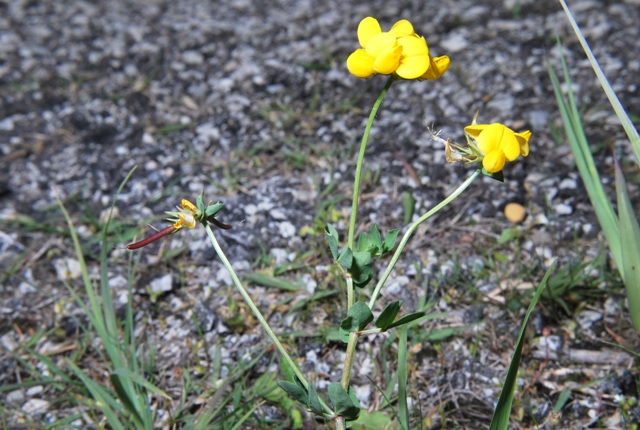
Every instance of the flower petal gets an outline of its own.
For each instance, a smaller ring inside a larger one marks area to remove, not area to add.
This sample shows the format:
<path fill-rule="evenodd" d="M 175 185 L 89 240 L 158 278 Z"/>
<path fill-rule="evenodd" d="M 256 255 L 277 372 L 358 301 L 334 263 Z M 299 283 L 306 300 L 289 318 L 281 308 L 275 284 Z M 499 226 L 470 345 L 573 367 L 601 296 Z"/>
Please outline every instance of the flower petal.
<path fill-rule="evenodd" d="M 379 22 L 375 18 L 371 17 L 365 17 L 359 24 L 357 32 L 359 42 L 363 48 L 366 48 L 369 41 L 372 37 L 382 32 Z"/>
<path fill-rule="evenodd" d="M 364 78 L 371 76 L 374 72 L 373 66 L 374 58 L 368 54 L 364 49 L 357 49 L 348 57 L 347 62 L 347 67 L 350 73 L 351 73 L 357 77 Z"/>
<path fill-rule="evenodd" d="M 488 127 L 488 124 L 474 124 L 465 127 L 464 130 L 465 133 L 475 138 L 477 138 L 482 131 L 487 127 Z"/>
<path fill-rule="evenodd" d="M 516 138 L 518 141 L 520 147 L 520 151 L 521 155 L 525 157 L 528 156 L 529 152 L 529 146 L 528 141 L 532 133 L 528 130 L 520 133 L 515 133 Z"/>
<path fill-rule="evenodd" d="M 500 148 L 503 152 L 505 156 L 508 161 L 513 161 L 517 159 L 520 155 L 520 146 L 514 132 L 510 129 L 502 125 L 502 136 L 500 142 Z"/>
<path fill-rule="evenodd" d="M 505 126 L 501 124 L 497 123 L 493 123 L 485 126 L 485 127 L 476 138 L 476 141 L 481 151 L 485 154 L 487 154 L 492 151 L 500 149 L 500 145 Z"/>
<path fill-rule="evenodd" d="M 487 172 L 492 173 L 496 173 L 502 170 L 505 164 L 506 160 L 504 154 L 499 150 L 495 150 L 486 154 L 482 162 L 483 166 Z"/>
<path fill-rule="evenodd" d="M 415 34 L 414 29 L 411 23 L 407 20 L 403 19 L 398 21 L 394 24 L 389 32 L 393 34 L 397 37 L 410 36 L 414 36 Z"/>
<path fill-rule="evenodd" d="M 399 65 L 396 71 L 395 71 L 397 75 L 405 79 L 415 79 L 423 75 L 429 66 L 429 52 L 426 41 L 423 37 L 406 36 L 398 39 L 398 43 L 402 48 L 402 54 Z"/>
<path fill-rule="evenodd" d="M 450 59 L 447 55 L 434 58 L 429 56 L 430 61 L 430 65 L 426 72 L 418 79 L 425 80 L 435 80 L 441 77 L 448 69 L 450 65 Z"/>

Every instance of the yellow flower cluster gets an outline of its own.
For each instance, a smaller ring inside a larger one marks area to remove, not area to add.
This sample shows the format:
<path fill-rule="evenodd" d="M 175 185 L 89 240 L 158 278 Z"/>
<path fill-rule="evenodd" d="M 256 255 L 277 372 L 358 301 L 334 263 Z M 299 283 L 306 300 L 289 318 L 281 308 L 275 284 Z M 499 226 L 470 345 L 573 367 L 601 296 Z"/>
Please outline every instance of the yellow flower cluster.
<path fill-rule="evenodd" d="M 501 171 L 507 161 L 514 161 L 520 156 L 526 157 L 529 153 L 529 146 L 528 142 L 532 132 L 528 131 L 517 133 L 504 125 L 499 123 L 494 123 L 490 124 L 473 124 L 464 128 L 465 133 L 472 138 L 483 155 L 482 162 L 483 166 L 488 173 L 495 173 Z"/>
<path fill-rule="evenodd" d="M 407 20 L 401 20 L 395 23 L 389 32 L 382 32 L 379 22 L 374 17 L 366 17 L 359 24 L 357 33 L 361 47 L 352 53 L 347 60 L 348 70 L 357 77 L 366 78 L 374 74 L 394 74 L 401 78 L 406 79 L 436 80 L 449 69 L 450 61 L 448 55 L 433 58 L 430 54 L 425 38 L 416 34 L 411 23 Z"/>

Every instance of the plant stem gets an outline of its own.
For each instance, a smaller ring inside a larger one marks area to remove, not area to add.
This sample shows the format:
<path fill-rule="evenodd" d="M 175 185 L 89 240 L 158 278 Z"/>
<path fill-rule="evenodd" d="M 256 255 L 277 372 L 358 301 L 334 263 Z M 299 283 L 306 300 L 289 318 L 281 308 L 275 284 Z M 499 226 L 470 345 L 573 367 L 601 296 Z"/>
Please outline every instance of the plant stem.
<path fill-rule="evenodd" d="M 215 250 L 221 261 L 228 271 L 235 286 L 242 296 L 248 306 L 279 352 L 281 356 L 287 363 L 306 389 L 310 385 L 296 364 L 287 352 L 270 326 L 247 292 L 228 259 L 222 250 L 208 222 L 205 226 L 206 231 Z M 322 399 L 318 399 L 325 410 L 329 418 L 335 416 L 335 414 Z"/>
<path fill-rule="evenodd" d="M 383 100 L 391 85 L 396 79 L 392 74 L 388 80 L 378 97 L 372 108 L 362 137 L 359 154 L 356 167 L 353 196 L 348 235 L 348 245 L 353 251 L 354 245 L 355 227 L 357 215 L 357 211 L 361 181 L 361 176 L 365 152 L 371 128 L 378 110 Z"/>
<path fill-rule="evenodd" d="M 413 223 L 405 233 L 386 269 L 384 273 L 378 282 L 373 292 L 368 306 L 372 309 L 382 288 L 387 280 L 411 236 L 420 225 L 434 215 L 460 195 L 481 173 L 481 169 L 479 169 L 474 172 L 454 191 L 437 205 Z"/>
<path fill-rule="evenodd" d="M 403 429 L 408 430 L 409 428 L 409 416 L 407 400 L 407 347 L 407 335 L 408 329 L 406 325 L 398 328 L 398 367 L 397 371 L 398 383 L 398 417 Z"/>
<path fill-rule="evenodd" d="M 350 332 L 349 337 L 345 359 L 344 368 L 341 379 L 341 384 L 344 389 L 348 392 L 351 371 L 354 358 L 358 335 L 356 332 Z"/>

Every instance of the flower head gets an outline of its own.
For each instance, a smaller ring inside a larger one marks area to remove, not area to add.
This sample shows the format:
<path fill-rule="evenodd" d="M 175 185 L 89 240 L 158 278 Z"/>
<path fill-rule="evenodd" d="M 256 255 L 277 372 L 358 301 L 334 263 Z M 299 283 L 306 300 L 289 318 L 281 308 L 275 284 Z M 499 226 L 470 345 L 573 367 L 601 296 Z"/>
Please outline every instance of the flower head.
<path fill-rule="evenodd" d="M 490 124 L 474 124 L 467 126 L 464 130 L 466 135 L 475 142 L 481 153 L 483 166 L 488 173 L 495 173 L 501 171 L 507 161 L 514 161 L 520 156 L 528 157 L 529 151 L 529 146 L 528 142 L 532 132 L 528 131 L 517 133 L 504 125 L 499 123 L 494 123 Z"/>
<path fill-rule="evenodd" d="M 430 54 L 425 38 L 416 34 L 411 23 L 407 20 L 400 20 L 393 25 L 390 31 L 383 33 L 378 21 L 372 17 L 366 17 L 359 24 L 357 34 L 361 47 L 352 53 L 347 60 L 347 66 L 350 72 L 358 77 L 366 78 L 374 74 L 394 74 L 403 79 L 438 79 L 448 68 L 451 60 L 446 56 L 433 58 Z"/>

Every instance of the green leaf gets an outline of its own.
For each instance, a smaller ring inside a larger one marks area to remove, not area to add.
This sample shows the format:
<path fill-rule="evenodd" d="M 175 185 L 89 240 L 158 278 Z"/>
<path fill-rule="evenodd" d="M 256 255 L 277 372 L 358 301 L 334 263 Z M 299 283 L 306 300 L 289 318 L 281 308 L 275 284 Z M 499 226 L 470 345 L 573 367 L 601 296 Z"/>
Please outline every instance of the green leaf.
<path fill-rule="evenodd" d="M 300 287 L 292 282 L 284 279 L 274 277 L 258 272 L 252 272 L 254 273 L 249 273 L 244 276 L 244 280 L 247 282 L 251 282 L 267 287 L 274 288 L 286 291 L 299 291 Z"/>
<path fill-rule="evenodd" d="M 388 326 L 387 326 L 386 330 L 406 324 L 407 324 L 422 317 L 426 315 L 426 312 L 415 312 L 417 313 L 412 313 L 404 316 L 400 318 Z"/>
<path fill-rule="evenodd" d="M 301 385 L 294 383 L 286 381 L 278 381 L 277 383 L 290 397 L 304 405 L 307 406 L 308 402 L 308 394 L 305 388 Z"/>
<path fill-rule="evenodd" d="M 367 285 L 373 277 L 372 257 L 370 253 L 365 251 L 360 253 L 360 251 L 353 253 L 353 259 L 351 267 L 349 271 L 353 279 L 354 286 L 361 288 Z"/>
<path fill-rule="evenodd" d="M 361 252 L 364 251 L 368 251 L 372 245 L 371 244 L 369 236 L 367 233 L 363 232 L 359 234 L 356 246 L 356 250 Z"/>
<path fill-rule="evenodd" d="M 203 190 L 196 200 L 196 206 L 198 210 L 201 214 L 204 214 L 205 212 L 204 197 L 204 190 Z"/>
<path fill-rule="evenodd" d="M 522 324 L 515 348 L 504 383 L 490 426 L 490 430 L 508 430 L 509 420 L 517 379 L 517 375 L 522 352 L 522 348 L 524 343 L 526 327 L 531 314 L 543 292 L 546 286 L 549 276 L 555 265 L 555 260 L 547 271 L 537 288 L 535 295 L 528 307 Z"/>
<path fill-rule="evenodd" d="M 319 397 L 315 388 L 312 384 L 309 384 L 308 389 L 308 403 L 307 405 L 311 411 L 318 415 L 323 416 L 325 412 L 322 407 L 320 403 Z"/>
<path fill-rule="evenodd" d="M 399 311 L 403 301 L 394 301 L 389 303 L 381 313 L 376 321 L 375 326 L 385 331 L 394 321 Z"/>
<path fill-rule="evenodd" d="M 483 166 L 482 170 L 482 174 L 488 177 L 496 180 L 502 183 L 504 183 L 504 177 L 503 172 L 502 170 L 498 172 L 493 173 L 489 173 Z"/>
<path fill-rule="evenodd" d="M 325 238 L 329 246 L 333 259 L 337 259 L 339 255 L 338 251 L 339 245 L 339 237 L 337 232 L 335 228 L 331 224 L 327 224 L 324 229 L 325 233 Z"/>
<path fill-rule="evenodd" d="M 416 201 L 412 193 L 408 192 L 402 192 L 402 205 L 404 214 L 404 218 L 403 220 L 405 225 L 410 224 L 414 214 L 415 208 L 415 203 Z"/>
<path fill-rule="evenodd" d="M 391 230 L 385 235 L 384 242 L 382 246 L 382 254 L 392 251 L 395 245 L 399 231 L 398 229 L 394 229 L 392 230 Z"/>
<path fill-rule="evenodd" d="M 328 395 L 334 406 L 335 412 L 339 415 L 343 417 L 348 421 L 352 421 L 357 419 L 359 414 L 360 409 L 354 403 L 349 395 L 339 382 L 332 382 L 328 388 Z"/>
<path fill-rule="evenodd" d="M 375 224 L 373 224 L 370 229 L 369 233 L 370 243 L 379 249 L 382 249 L 382 238 L 380 232 Z"/>
<path fill-rule="evenodd" d="M 350 271 L 353 264 L 353 254 L 350 248 L 346 246 L 345 246 L 340 253 L 340 254 L 337 260 L 338 262 L 345 270 Z"/>
<path fill-rule="evenodd" d="M 374 318 L 370 308 L 365 302 L 358 301 L 348 311 L 348 316 L 341 323 L 340 327 L 347 332 L 362 331 Z"/>
<path fill-rule="evenodd" d="M 622 270 L 623 278 L 627 293 L 629 312 L 636 331 L 640 333 L 640 227 L 628 194 L 626 183 L 619 165 L 616 160 L 615 167 L 615 179 L 618 208 L 619 225 L 621 238 Z"/>

